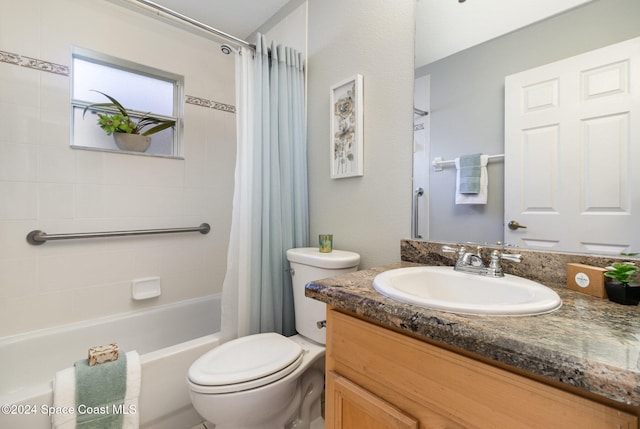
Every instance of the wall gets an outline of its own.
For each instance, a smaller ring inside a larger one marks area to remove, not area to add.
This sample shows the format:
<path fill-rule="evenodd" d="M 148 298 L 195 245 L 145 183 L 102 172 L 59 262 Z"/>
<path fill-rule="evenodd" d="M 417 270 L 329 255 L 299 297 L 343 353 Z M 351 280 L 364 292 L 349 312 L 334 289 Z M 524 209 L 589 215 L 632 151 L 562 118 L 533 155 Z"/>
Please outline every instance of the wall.
<path fill-rule="evenodd" d="M 254 43 L 256 33 L 260 32 L 269 40 L 294 49 L 301 53 L 306 57 L 307 47 L 307 16 L 308 0 L 291 0 L 255 31 L 244 40 Z"/>
<path fill-rule="evenodd" d="M 293 5 L 300 3 L 300 4 L 284 16 L 271 28 L 263 33 L 267 39 L 294 49 L 305 56 L 307 51 L 307 2 L 294 1 L 289 3 Z"/>
<path fill-rule="evenodd" d="M 235 156 L 235 114 L 212 107 L 218 101 L 222 110 L 234 104 L 234 58 L 220 54 L 219 44 L 109 2 L 98 0 L 26 0 L 18 3 L 8 0 L 0 2 L 0 98 L 0 314 L 0 337 L 41 328 L 130 311 L 220 292 L 226 265 Z M 68 69 L 73 45 L 83 47 L 184 75 L 186 95 L 200 98 L 185 105 L 183 160 L 70 149 L 70 95 Z M 33 229 L 59 233 L 196 226 L 203 222 L 211 223 L 212 231 L 206 236 L 199 233 L 47 243 L 37 247 L 26 244 L 25 235 Z M 163 296 L 147 301 L 132 301 L 130 280 L 150 276 L 161 276 Z M 24 66 L 32 59 L 41 60 L 35 67 L 57 64 L 62 75 Z"/>
<path fill-rule="evenodd" d="M 318 233 L 334 233 L 334 248 L 357 251 L 362 257 L 361 268 L 380 265 L 400 260 L 400 239 L 409 237 L 411 216 L 412 108 L 414 69 L 413 54 L 414 38 L 414 0 L 399 0 L 391 2 L 380 0 L 309 0 L 308 85 L 308 124 L 311 245 L 317 245 Z M 329 97 L 331 86 L 358 73 L 364 76 L 364 176 L 330 180 Z"/>
<path fill-rule="evenodd" d="M 484 0 L 480 2 L 467 2 L 432 0 L 417 0 L 416 5 L 416 40 L 421 49 L 416 49 L 416 68 L 423 66 L 450 55 L 500 36 L 517 30 L 526 26 L 594 0 Z"/>
<path fill-rule="evenodd" d="M 439 156 L 445 159 L 453 159 L 461 154 L 479 152 L 494 154 L 504 153 L 504 77 L 508 75 L 640 35 L 640 3 L 636 0 L 599 0 L 582 7 L 451 56 L 416 70 L 416 77 L 431 74 L 431 158 Z M 494 242 L 503 238 L 504 188 L 504 163 L 489 163 L 489 200 L 487 206 L 456 206 L 454 202 L 455 168 L 447 168 L 441 172 L 431 172 L 429 193 L 430 203 L 430 233 L 428 238 L 432 240 Z"/>

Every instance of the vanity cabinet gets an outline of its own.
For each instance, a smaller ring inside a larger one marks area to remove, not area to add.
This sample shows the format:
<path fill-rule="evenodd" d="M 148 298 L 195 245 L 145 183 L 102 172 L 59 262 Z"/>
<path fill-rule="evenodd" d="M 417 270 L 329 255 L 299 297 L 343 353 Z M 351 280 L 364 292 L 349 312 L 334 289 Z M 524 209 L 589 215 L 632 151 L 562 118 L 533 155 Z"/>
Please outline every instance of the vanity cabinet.
<path fill-rule="evenodd" d="M 541 429 L 569 428 L 582 429 L 619 428 L 639 428 L 635 414 L 617 409 L 615 405 L 602 403 L 491 365 L 363 320 L 329 307 L 327 314 L 327 372 L 326 429 L 398 428 L 433 429 L 489 428 L 498 429 L 536 428 Z"/>

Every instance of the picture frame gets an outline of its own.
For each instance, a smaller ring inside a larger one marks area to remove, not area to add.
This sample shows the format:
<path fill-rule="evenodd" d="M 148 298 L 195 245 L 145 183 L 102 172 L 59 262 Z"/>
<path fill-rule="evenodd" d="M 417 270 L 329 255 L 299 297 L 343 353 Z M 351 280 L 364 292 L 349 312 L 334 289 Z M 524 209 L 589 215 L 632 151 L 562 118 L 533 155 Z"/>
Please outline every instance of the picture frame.
<path fill-rule="evenodd" d="M 330 178 L 335 179 L 360 176 L 364 175 L 363 154 L 363 75 L 358 74 L 332 86 L 330 92 Z"/>

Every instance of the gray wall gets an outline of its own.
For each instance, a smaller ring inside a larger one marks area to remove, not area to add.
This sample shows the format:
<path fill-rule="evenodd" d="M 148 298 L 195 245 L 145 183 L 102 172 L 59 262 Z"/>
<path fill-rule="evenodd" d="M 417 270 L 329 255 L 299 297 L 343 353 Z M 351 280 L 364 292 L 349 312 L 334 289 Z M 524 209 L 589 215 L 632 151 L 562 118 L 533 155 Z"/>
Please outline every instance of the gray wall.
<path fill-rule="evenodd" d="M 311 244 L 316 246 L 319 233 L 334 233 L 334 248 L 357 251 L 362 257 L 361 267 L 370 267 L 400 260 L 400 239 L 410 237 L 411 202 L 412 128 L 412 109 L 414 66 L 414 0 L 309 0 L 308 101 L 308 126 Z M 364 76 L 364 176 L 332 180 L 329 176 L 330 157 L 329 144 L 330 115 L 329 98 L 331 86 L 358 73 Z"/>
<path fill-rule="evenodd" d="M 431 74 L 431 157 L 440 156 L 446 159 L 452 159 L 462 154 L 478 152 L 496 154 L 504 152 L 504 77 L 508 75 L 631 38 L 640 36 L 640 0 L 598 0 L 589 4 L 453 55 L 416 70 L 416 77 Z M 429 193 L 430 203 L 430 240 L 489 242 L 502 241 L 504 204 L 503 193 L 503 163 L 489 164 L 489 198 L 487 206 L 458 206 L 454 205 L 455 168 L 448 168 L 441 172 L 431 172 Z"/>

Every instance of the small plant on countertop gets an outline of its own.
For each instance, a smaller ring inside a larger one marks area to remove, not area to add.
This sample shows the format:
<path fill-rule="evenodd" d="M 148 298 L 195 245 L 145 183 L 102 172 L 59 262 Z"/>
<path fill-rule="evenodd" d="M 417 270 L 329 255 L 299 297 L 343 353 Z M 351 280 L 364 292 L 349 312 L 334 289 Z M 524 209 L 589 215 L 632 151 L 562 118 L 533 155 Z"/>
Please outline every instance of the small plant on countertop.
<path fill-rule="evenodd" d="M 603 275 L 612 280 L 605 282 L 605 290 L 610 301 L 625 305 L 638 305 L 640 302 L 640 285 L 633 283 L 639 269 L 634 262 L 622 262 L 620 263 L 614 263 L 610 266 L 604 267 L 608 270 Z"/>
<path fill-rule="evenodd" d="M 632 262 L 625 262 L 621 263 L 614 263 L 610 266 L 605 267 L 608 271 L 604 273 L 606 277 L 617 280 L 618 282 L 626 284 L 631 283 L 638 272 L 639 268 Z"/>

